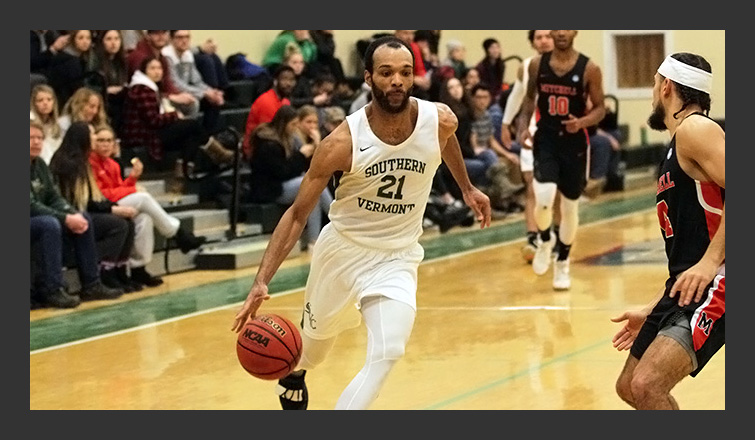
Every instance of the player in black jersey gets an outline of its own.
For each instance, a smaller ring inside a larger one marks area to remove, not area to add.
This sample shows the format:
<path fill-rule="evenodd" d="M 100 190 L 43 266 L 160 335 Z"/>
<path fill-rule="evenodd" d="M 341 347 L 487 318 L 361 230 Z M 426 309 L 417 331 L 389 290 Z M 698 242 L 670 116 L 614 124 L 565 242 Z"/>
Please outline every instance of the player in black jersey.
<path fill-rule="evenodd" d="M 527 91 L 517 123 L 519 141 L 522 145 L 532 137 L 527 127 L 535 108 L 535 97 L 537 96 L 538 123 L 533 143 L 534 173 L 533 185 L 536 199 L 535 217 L 539 233 L 535 255 L 532 262 L 533 271 L 538 275 L 546 274 L 552 258 L 551 252 L 558 242 L 558 249 L 554 264 L 553 287 L 557 290 L 570 289 L 569 255 L 578 228 L 578 201 L 587 182 L 588 138 L 586 129 L 599 123 L 605 115 L 604 96 L 601 71 L 598 65 L 572 47 L 577 30 L 551 30 L 554 46 L 553 51 L 535 57 L 529 65 Z M 560 227 L 558 236 L 551 233 L 553 218 L 553 206 L 557 193 L 561 193 L 560 212 Z M 587 104 L 588 97 L 593 104 L 588 110 Z"/>
<path fill-rule="evenodd" d="M 666 58 L 655 75 L 653 94 L 653 111 L 647 123 L 655 130 L 668 130 L 671 136 L 669 148 L 661 166 L 657 191 L 658 216 L 669 262 L 669 278 L 657 297 L 642 310 L 626 312 L 611 321 L 627 323 L 613 338 L 613 345 L 620 351 L 630 349 L 630 353 L 616 386 L 618 395 L 635 409 L 680 409 L 669 391 L 687 375 L 696 376 L 715 353 L 725 344 L 725 134 L 721 127 L 708 117 L 712 82 L 711 66 L 702 56 L 688 53 L 677 53 Z"/>

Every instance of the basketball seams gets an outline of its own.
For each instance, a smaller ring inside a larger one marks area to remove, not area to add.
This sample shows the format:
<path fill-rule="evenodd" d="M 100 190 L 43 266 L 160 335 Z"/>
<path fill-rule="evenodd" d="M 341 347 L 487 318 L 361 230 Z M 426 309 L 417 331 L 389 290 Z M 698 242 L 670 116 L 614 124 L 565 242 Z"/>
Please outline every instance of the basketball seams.
<path fill-rule="evenodd" d="M 294 343 L 299 354 L 301 353 L 302 347 L 301 338 L 298 329 L 293 327 L 293 324 L 289 321 L 285 319 L 282 319 L 282 324 L 285 324 L 288 329 L 289 333 L 293 335 Z"/>
<path fill-rule="evenodd" d="M 288 374 L 298 363 L 301 355 L 302 343 L 300 334 L 290 321 L 283 317 L 273 314 L 260 316 L 248 322 L 244 330 L 237 339 L 237 356 L 244 370 L 253 376 L 265 380 L 278 379 Z M 254 336 L 247 338 L 242 335 L 247 331 L 258 333 L 260 339 L 256 341 Z M 267 338 L 270 342 L 264 346 L 259 343 L 265 341 L 261 338 Z M 270 324 L 259 318 L 265 318 L 271 321 Z M 289 333 L 280 336 L 281 331 Z M 264 371 L 251 371 L 256 368 Z M 277 340 L 280 346 L 275 345 Z"/>
<path fill-rule="evenodd" d="M 297 354 L 293 353 L 291 349 L 281 337 L 279 337 L 278 333 L 269 328 L 269 326 L 263 326 L 264 322 L 257 319 L 250 322 L 250 324 L 254 323 L 256 328 L 263 330 L 281 343 L 291 355 L 295 360 L 298 356 L 298 352 Z M 279 323 L 284 322 L 287 322 L 283 319 L 275 320 L 275 318 L 281 318 L 275 315 L 262 315 L 267 316 Z M 290 325 L 288 325 L 289 329 L 288 334 L 294 335 L 295 333 L 290 329 Z M 294 345 L 296 345 L 296 339 L 297 338 L 293 337 Z"/>

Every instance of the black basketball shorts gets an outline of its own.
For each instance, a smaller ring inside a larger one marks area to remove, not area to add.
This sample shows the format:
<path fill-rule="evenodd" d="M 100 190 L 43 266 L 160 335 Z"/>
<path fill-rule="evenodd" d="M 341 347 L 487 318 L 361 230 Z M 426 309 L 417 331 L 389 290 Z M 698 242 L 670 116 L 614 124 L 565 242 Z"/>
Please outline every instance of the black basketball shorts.
<path fill-rule="evenodd" d="M 588 140 L 586 134 L 582 131 L 576 134 L 560 133 L 549 133 L 539 129 L 535 134 L 533 147 L 534 161 L 534 178 L 541 183 L 556 183 L 559 191 L 567 198 L 571 200 L 576 200 L 581 196 L 587 182 L 587 175 L 589 156 Z"/>
<path fill-rule="evenodd" d="M 673 298 L 669 297 L 670 290 L 676 279 L 671 277 L 666 283 L 666 290 L 663 297 L 648 316 L 631 348 L 630 354 L 639 360 L 653 341 L 660 334 L 670 337 L 680 343 L 690 355 L 693 366 L 690 376 L 695 377 L 713 356 L 725 343 L 725 274 L 718 274 L 706 288 L 703 297 L 700 302 L 690 304 L 684 307 L 678 306 L 678 295 Z"/>

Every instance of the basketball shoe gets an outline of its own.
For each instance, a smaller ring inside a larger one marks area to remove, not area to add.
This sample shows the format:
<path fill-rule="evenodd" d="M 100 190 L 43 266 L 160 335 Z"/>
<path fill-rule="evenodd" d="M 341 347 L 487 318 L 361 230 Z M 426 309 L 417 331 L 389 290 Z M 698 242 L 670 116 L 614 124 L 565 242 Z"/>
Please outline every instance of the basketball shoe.
<path fill-rule="evenodd" d="M 300 375 L 291 374 L 279 380 L 276 389 L 276 393 L 278 394 L 280 403 L 283 410 L 306 410 L 308 405 L 308 393 L 305 381 L 306 370 Z"/>
<path fill-rule="evenodd" d="M 551 233 L 551 236 L 549 242 L 543 242 L 541 238 L 538 235 L 537 242 L 537 247 L 532 262 L 533 272 L 538 275 L 542 275 L 546 273 L 550 265 L 552 258 L 552 252 L 555 246 L 557 239 L 555 234 Z"/>
<path fill-rule="evenodd" d="M 560 291 L 569 289 L 571 284 L 570 275 L 570 264 L 569 259 L 564 260 L 560 261 L 556 259 L 554 262 L 553 285 L 553 289 Z"/>

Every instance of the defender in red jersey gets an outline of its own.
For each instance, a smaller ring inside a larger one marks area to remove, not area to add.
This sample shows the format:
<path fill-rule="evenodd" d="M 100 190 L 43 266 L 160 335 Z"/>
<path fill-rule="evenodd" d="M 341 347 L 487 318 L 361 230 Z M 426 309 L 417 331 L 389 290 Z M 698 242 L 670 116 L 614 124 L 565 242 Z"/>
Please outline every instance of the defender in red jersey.
<path fill-rule="evenodd" d="M 671 143 L 660 169 L 657 190 L 657 203 L 659 223 L 668 258 L 669 278 L 657 298 L 642 310 L 626 312 L 611 321 L 627 323 L 613 338 L 613 344 L 619 351 L 630 349 L 630 353 L 616 386 L 619 396 L 635 409 L 679 409 L 677 402 L 670 394 L 670 390 L 686 376 L 696 376 L 716 352 L 725 344 L 725 136 L 722 127 L 709 118 L 712 77 L 710 64 L 701 56 L 689 53 L 677 53 L 666 58 L 655 75 L 653 94 L 653 112 L 647 122 L 652 129 L 670 131 Z"/>

